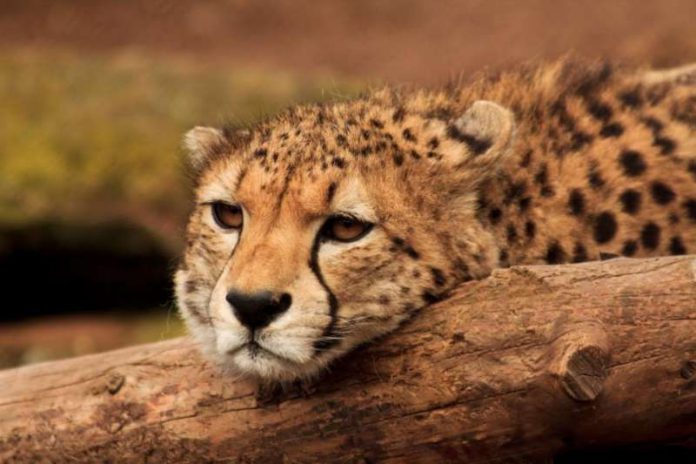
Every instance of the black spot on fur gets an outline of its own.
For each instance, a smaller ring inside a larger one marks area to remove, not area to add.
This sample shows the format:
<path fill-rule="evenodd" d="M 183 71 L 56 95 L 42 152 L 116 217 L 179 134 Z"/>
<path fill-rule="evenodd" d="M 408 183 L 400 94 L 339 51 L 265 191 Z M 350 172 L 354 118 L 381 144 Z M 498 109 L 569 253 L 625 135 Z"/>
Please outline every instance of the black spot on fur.
<path fill-rule="evenodd" d="M 400 153 L 395 153 L 393 156 L 394 164 L 395 162 L 396 166 L 400 166 L 403 164 L 404 160 L 403 155 Z"/>
<path fill-rule="evenodd" d="M 573 255 L 572 262 L 576 263 L 588 261 L 588 257 L 587 252 L 585 246 L 581 243 L 576 243 L 573 250 Z"/>
<path fill-rule="evenodd" d="M 688 200 L 684 201 L 683 206 L 686 211 L 687 215 L 691 220 L 696 222 L 696 200 L 692 199 L 686 199 Z"/>
<path fill-rule="evenodd" d="M 571 214 L 576 215 L 580 215 L 584 212 L 585 206 L 585 199 L 583 193 L 578 189 L 573 189 L 569 195 L 568 204 Z"/>
<path fill-rule="evenodd" d="M 520 180 L 509 185 L 509 187 L 507 188 L 503 202 L 507 205 L 511 204 L 513 201 L 523 195 L 526 191 L 527 186 L 524 180 Z"/>
<path fill-rule="evenodd" d="M 572 132 L 575 130 L 575 122 L 567 111 L 564 100 L 560 99 L 555 102 L 551 107 L 551 115 L 558 118 L 559 122 L 567 131 Z"/>
<path fill-rule="evenodd" d="M 646 169 L 646 165 L 642 154 L 633 150 L 624 150 L 619 157 L 619 162 L 626 176 L 635 177 L 641 175 Z"/>
<path fill-rule="evenodd" d="M 479 192 L 479 196 L 477 198 L 477 208 L 480 212 L 481 211 L 486 209 L 488 205 L 488 201 L 483 193 L 484 192 Z"/>
<path fill-rule="evenodd" d="M 326 204 L 330 204 L 334 197 L 336 191 L 337 185 L 334 181 L 329 186 L 327 190 L 326 199 Z"/>
<path fill-rule="evenodd" d="M 555 192 L 554 188 L 548 185 L 544 185 L 540 190 L 540 195 L 544 197 L 551 197 L 555 195 Z"/>
<path fill-rule="evenodd" d="M 193 293 L 197 291 L 198 289 L 198 282 L 194 280 L 187 280 L 185 283 L 185 292 L 188 293 Z"/>
<path fill-rule="evenodd" d="M 623 211 L 629 214 L 634 215 L 640 210 L 641 202 L 642 198 L 641 193 L 633 189 L 627 189 L 618 197 L 622 205 L 622 211 Z"/>
<path fill-rule="evenodd" d="M 466 262 L 459 258 L 455 259 L 455 269 L 460 276 L 460 280 L 464 281 L 468 281 L 472 279 L 471 274 L 470 276 L 469 268 Z"/>
<path fill-rule="evenodd" d="M 406 314 L 412 314 L 416 312 L 419 308 L 415 305 L 411 303 L 407 303 L 403 305 L 403 309 Z"/>
<path fill-rule="evenodd" d="M 514 242 L 517 238 L 517 231 L 514 225 L 512 224 L 508 224 L 506 231 L 508 244 Z"/>
<path fill-rule="evenodd" d="M 428 142 L 428 147 L 433 150 L 437 149 L 439 146 L 439 141 L 437 137 L 432 137 Z"/>
<path fill-rule="evenodd" d="M 339 157 L 333 158 L 332 165 L 340 169 L 343 169 L 345 166 L 345 160 Z"/>
<path fill-rule="evenodd" d="M 438 119 L 444 121 L 448 121 L 454 119 L 454 114 L 452 108 L 439 107 L 425 113 L 425 117 L 429 119 Z"/>
<path fill-rule="evenodd" d="M 408 245 L 404 247 L 404 250 L 407 254 L 411 258 L 416 260 L 420 258 L 420 255 L 412 246 Z"/>
<path fill-rule="evenodd" d="M 650 116 L 643 117 L 640 121 L 648 127 L 655 136 L 659 134 L 663 129 L 665 125 L 661 121 L 654 117 Z"/>
<path fill-rule="evenodd" d="M 679 216 L 675 213 L 673 212 L 668 215 L 668 220 L 670 224 L 678 224 L 680 221 Z"/>
<path fill-rule="evenodd" d="M 662 130 L 666 127 L 660 120 L 652 116 L 647 116 L 643 118 L 642 117 L 641 121 L 653 134 L 655 136 L 659 135 Z"/>
<path fill-rule="evenodd" d="M 347 140 L 345 136 L 341 134 L 340 134 L 336 136 L 336 143 L 338 146 L 343 147 L 347 144 Z"/>
<path fill-rule="evenodd" d="M 696 161 L 693 160 L 688 163 L 687 171 L 692 175 L 692 176 L 695 182 L 696 180 Z"/>
<path fill-rule="evenodd" d="M 405 245 L 405 241 L 403 238 L 399 237 L 392 237 L 391 239 L 392 243 L 398 247 L 402 247 Z"/>
<path fill-rule="evenodd" d="M 676 195 L 672 189 L 667 185 L 662 182 L 658 181 L 654 181 L 651 185 L 651 193 L 653 198 L 656 203 L 661 205 L 665 205 L 673 201 Z"/>
<path fill-rule="evenodd" d="M 633 256 L 637 252 L 638 246 L 637 242 L 633 240 L 629 240 L 623 243 L 621 254 L 628 257 Z"/>
<path fill-rule="evenodd" d="M 488 139 L 478 139 L 468 134 L 461 132 L 455 125 L 449 125 L 447 131 L 448 137 L 452 139 L 466 144 L 473 155 L 476 156 L 483 154 L 492 146 L 492 141 Z"/>
<path fill-rule="evenodd" d="M 624 133 L 624 127 L 620 123 L 615 122 L 604 125 L 600 131 L 600 135 L 605 138 L 614 137 L 618 137 Z"/>
<path fill-rule="evenodd" d="M 382 129 L 384 126 L 383 122 L 377 119 L 374 119 L 374 118 L 370 120 L 370 125 L 378 129 Z"/>
<path fill-rule="evenodd" d="M 520 199 L 518 204 L 519 206 L 520 211 L 524 211 L 528 209 L 531 203 L 531 198 L 529 197 L 524 197 Z"/>
<path fill-rule="evenodd" d="M 267 149 L 265 148 L 259 148 L 255 150 L 254 155 L 257 158 L 265 158 L 267 155 Z"/>
<path fill-rule="evenodd" d="M 696 95 L 692 95 L 677 103 L 673 104 L 670 110 L 670 113 L 672 117 L 684 123 L 694 129 L 696 129 Z"/>
<path fill-rule="evenodd" d="M 421 155 L 415 150 L 411 150 L 410 152 L 410 156 L 415 160 L 417 160 L 421 159 Z"/>
<path fill-rule="evenodd" d="M 422 299 L 428 304 L 432 304 L 437 302 L 441 300 L 442 297 L 439 296 L 432 292 L 428 290 L 427 290 L 422 293 Z"/>
<path fill-rule="evenodd" d="M 605 185 L 605 181 L 602 176 L 596 164 L 592 164 L 588 172 L 588 181 L 591 187 L 595 189 L 598 189 Z"/>
<path fill-rule="evenodd" d="M 398 107 L 394 112 L 392 116 L 393 123 L 394 122 L 399 122 L 403 120 L 405 116 L 405 109 L 402 107 Z"/>
<path fill-rule="evenodd" d="M 395 247 L 400 250 L 406 253 L 411 258 L 416 260 L 420 258 L 420 254 L 409 244 L 401 237 L 392 237 L 391 240 Z"/>
<path fill-rule="evenodd" d="M 548 169 L 546 165 L 547 164 L 542 164 L 534 177 L 534 182 L 540 185 L 544 185 L 547 184 L 548 180 Z"/>
<path fill-rule="evenodd" d="M 598 215 L 595 220 L 594 229 L 594 238 L 597 243 L 606 243 L 613 239 L 617 230 L 617 223 L 613 213 L 606 211 Z"/>
<path fill-rule="evenodd" d="M 649 222 L 642 228 L 640 237 L 642 245 L 647 249 L 651 250 L 655 250 L 659 246 L 660 236 L 660 229 L 658 225 L 652 222 Z"/>
<path fill-rule="evenodd" d="M 546 258 L 547 263 L 552 264 L 557 264 L 561 263 L 565 261 L 565 253 L 561 245 L 557 242 L 552 242 L 547 249 Z"/>
<path fill-rule="evenodd" d="M 624 106 L 634 109 L 640 107 L 643 103 L 643 99 L 638 88 L 629 90 L 619 93 L 618 98 L 622 102 Z"/>
<path fill-rule="evenodd" d="M 669 250 L 672 255 L 683 255 L 688 253 L 682 241 L 681 237 L 675 236 L 671 238 Z"/>
<path fill-rule="evenodd" d="M 669 155 L 673 153 L 676 148 L 676 142 L 672 139 L 667 137 L 661 136 L 656 136 L 653 141 L 653 146 L 660 148 L 660 153 L 663 155 Z"/>
<path fill-rule="evenodd" d="M 488 216 L 490 221 L 493 225 L 495 225 L 499 223 L 502 216 L 502 211 L 498 208 L 492 208 L 489 212 Z"/>
<path fill-rule="evenodd" d="M 607 122 L 611 118 L 613 114 L 611 107 L 604 103 L 594 100 L 590 100 L 588 104 L 588 109 L 591 115 L 595 118 L 603 122 Z"/>
<path fill-rule="evenodd" d="M 444 286 L 446 282 L 446 278 L 442 270 L 432 267 L 430 269 L 433 279 L 434 284 L 439 287 L 440 287 Z"/>
<path fill-rule="evenodd" d="M 409 128 L 407 128 L 402 131 L 402 135 L 405 140 L 412 142 L 416 142 L 416 140 L 417 140 L 415 136 Z"/>
<path fill-rule="evenodd" d="M 536 233 L 536 226 L 534 222 L 532 221 L 527 221 L 525 224 L 525 233 L 526 235 L 530 240 L 534 238 Z"/>
<path fill-rule="evenodd" d="M 523 156 L 520 163 L 520 167 L 526 168 L 530 165 L 532 158 L 533 152 L 530 148 Z"/>
<path fill-rule="evenodd" d="M 613 73 L 612 67 L 607 61 L 597 66 L 593 66 L 582 74 L 576 88 L 575 93 L 581 96 L 586 96 L 588 95 L 600 87 L 609 80 Z"/>
<path fill-rule="evenodd" d="M 499 266 L 504 267 L 509 267 L 509 254 L 507 249 L 501 249 L 499 253 Z"/>
<path fill-rule="evenodd" d="M 577 131 L 572 134 L 571 142 L 569 147 L 571 151 L 577 151 L 581 149 L 586 145 L 587 145 L 593 141 L 593 136 L 581 131 Z"/>
<path fill-rule="evenodd" d="M 604 261 L 614 259 L 619 257 L 620 256 L 614 253 L 602 252 L 600 252 L 599 255 L 600 260 Z"/>

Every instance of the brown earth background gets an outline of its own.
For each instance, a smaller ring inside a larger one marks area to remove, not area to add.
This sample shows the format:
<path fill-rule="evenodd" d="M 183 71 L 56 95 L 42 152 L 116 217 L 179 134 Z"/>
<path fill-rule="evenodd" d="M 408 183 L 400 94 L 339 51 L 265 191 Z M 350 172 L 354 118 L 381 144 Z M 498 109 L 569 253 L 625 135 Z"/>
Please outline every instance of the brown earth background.
<path fill-rule="evenodd" d="M 570 52 L 592 57 L 607 57 L 631 64 L 666 66 L 696 60 L 696 2 L 692 0 L 609 0 L 605 1 L 569 0 L 484 1 L 480 0 L 355 0 L 333 1 L 285 0 L 184 0 L 176 1 L 154 0 L 4 0 L 0 14 L 0 45 L 7 47 L 25 46 L 60 48 L 95 53 L 125 48 L 135 48 L 149 53 L 182 56 L 192 60 L 233 63 L 237 65 L 289 70 L 299 73 L 321 72 L 363 78 L 424 84 L 440 83 L 460 73 L 468 73 L 485 67 L 498 68 L 533 59 L 554 57 Z"/>

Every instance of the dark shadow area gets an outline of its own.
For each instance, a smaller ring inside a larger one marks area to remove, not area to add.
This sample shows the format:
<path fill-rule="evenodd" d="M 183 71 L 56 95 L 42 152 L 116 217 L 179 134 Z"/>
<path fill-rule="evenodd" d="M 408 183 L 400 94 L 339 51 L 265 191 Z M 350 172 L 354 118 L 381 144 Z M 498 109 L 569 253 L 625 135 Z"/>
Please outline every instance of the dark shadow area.
<path fill-rule="evenodd" d="M 130 224 L 113 222 L 96 225 L 82 225 L 47 222 L 13 227 L 0 227 L 0 278 L 6 310 L 0 311 L 0 321 L 15 321 L 38 316 L 64 314 L 86 311 L 92 312 L 113 309 L 135 311 L 167 305 L 172 300 L 171 275 L 174 260 L 149 232 Z"/>
<path fill-rule="evenodd" d="M 621 463 L 644 464 L 683 463 L 691 463 L 696 462 L 696 449 L 678 446 L 658 445 L 612 448 L 606 448 L 590 450 L 569 450 L 557 456 L 554 460 L 554 464 L 567 464 L 608 463 L 617 464 Z"/>

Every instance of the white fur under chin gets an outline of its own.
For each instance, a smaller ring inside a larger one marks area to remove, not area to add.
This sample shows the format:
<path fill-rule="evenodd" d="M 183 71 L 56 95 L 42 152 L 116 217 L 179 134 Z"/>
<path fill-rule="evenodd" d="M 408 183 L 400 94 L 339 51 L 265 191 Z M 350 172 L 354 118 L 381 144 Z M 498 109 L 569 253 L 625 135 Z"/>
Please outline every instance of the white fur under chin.
<path fill-rule="evenodd" d="M 251 349 L 249 345 L 250 338 L 238 331 L 217 331 L 217 335 L 208 348 L 207 352 L 214 352 L 216 361 L 229 373 L 270 381 L 276 381 L 283 382 L 314 377 L 324 370 L 328 361 L 322 358 L 332 358 L 336 356 L 324 356 L 317 358 L 313 356 L 313 351 L 309 351 L 304 347 L 296 346 L 288 340 L 279 340 L 285 337 L 266 337 L 256 343 L 260 346 Z"/>
<path fill-rule="evenodd" d="M 284 383 L 316 378 L 327 368 L 328 359 L 322 357 L 303 364 L 296 364 L 278 357 L 265 350 L 259 349 L 253 354 L 247 346 L 233 353 L 224 355 L 216 352 L 216 360 L 225 373 L 252 379 L 265 383 L 272 382 Z"/>

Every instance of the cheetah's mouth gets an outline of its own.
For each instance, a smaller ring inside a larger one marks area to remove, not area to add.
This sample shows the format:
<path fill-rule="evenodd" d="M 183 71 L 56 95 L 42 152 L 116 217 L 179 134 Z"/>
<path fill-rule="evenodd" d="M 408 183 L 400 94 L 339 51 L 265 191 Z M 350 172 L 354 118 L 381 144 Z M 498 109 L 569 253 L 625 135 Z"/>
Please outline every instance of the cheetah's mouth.
<path fill-rule="evenodd" d="M 233 356 L 239 353 L 246 353 L 250 359 L 254 360 L 265 356 L 282 363 L 297 365 L 297 362 L 279 354 L 262 345 L 262 344 L 255 340 L 251 340 L 243 344 L 238 347 L 228 351 L 228 355 Z"/>

